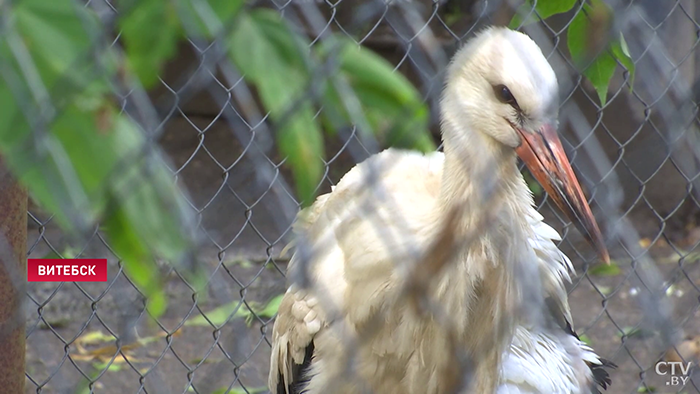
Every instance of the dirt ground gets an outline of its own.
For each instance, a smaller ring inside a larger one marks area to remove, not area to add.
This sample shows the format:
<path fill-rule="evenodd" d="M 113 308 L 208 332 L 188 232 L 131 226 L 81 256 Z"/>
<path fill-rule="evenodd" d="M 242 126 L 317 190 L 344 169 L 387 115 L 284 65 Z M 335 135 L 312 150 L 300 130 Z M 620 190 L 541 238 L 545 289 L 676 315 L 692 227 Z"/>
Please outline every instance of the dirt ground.
<path fill-rule="evenodd" d="M 684 358 L 697 360 L 699 355 L 696 342 L 700 331 L 699 291 L 697 286 L 700 282 L 700 268 L 697 257 L 693 254 L 680 263 L 678 253 L 662 239 L 649 248 L 649 256 L 656 264 L 658 277 L 666 284 L 666 293 L 655 300 L 650 300 L 644 283 L 649 283 L 638 277 L 637 272 L 643 272 L 632 268 L 630 258 L 623 251 L 613 251 L 612 257 L 621 269 L 619 273 L 598 275 L 591 273 L 597 269 L 593 267 L 588 274 L 577 277 L 570 295 L 570 303 L 577 332 L 585 335 L 598 354 L 618 365 L 611 373 L 613 385 L 607 392 L 614 393 L 652 392 L 661 393 L 699 393 L 700 381 L 695 375 L 685 386 L 667 385 L 668 377 L 657 375 L 654 367 L 659 360 L 680 361 L 676 352 L 666 346 L 665 338 L 655 329 L 674 333 L 674 338 Z M 698 243 L 696 239 L 684 241 L 694 245 Z M 677 323 L 677 328 L 668 323 Z"/>

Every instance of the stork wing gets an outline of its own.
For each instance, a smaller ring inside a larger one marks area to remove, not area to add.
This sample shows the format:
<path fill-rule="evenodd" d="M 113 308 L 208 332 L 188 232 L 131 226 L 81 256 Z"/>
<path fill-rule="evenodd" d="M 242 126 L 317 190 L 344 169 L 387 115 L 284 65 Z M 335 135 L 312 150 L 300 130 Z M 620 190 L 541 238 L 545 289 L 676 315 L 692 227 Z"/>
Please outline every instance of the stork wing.
<path fill-rule="evenodd" d="M 565 394 L 590 394 L 599 393 L 599 387 L 605 390 L 610 383 L 608 373 L 604 368 L 615 367 L 613 363 L 598 357 L 593 350 L 581 341 L 573 329 L 565 283 L 570 281 L 570 275 L 575 272 L 570 261 L 556 246 L 553 241 L 561 240 L 559 234 L 544 222 L 541 215 L 532 208 L 529 223 L 535 233 L 530 242 L 538 257 L 549 323 L 539 328 L 524 321 L 516 330 L 513 342 L 504 358 L 502 370 L 503 382 L 499 388 L 498 394 L 558 393 Z"/>
<path fill-rule="evenodd" d="M 325 322 L 318 310 L 318 304 L 314 297 L 310 297 L 303 291 L 290 287 L 280 305 L 279 312 L 273 331 L 271 366 L 268 381 L 269 388 L 273 394 L 293 394 L 300 393 L 307 382 L 314 351 L 313 337 L 325 326 Z"/>
<path fill-rule="evenodd" d="M 312 364 L 316 365 L 323 356 L 321 350 L 332 353 L 327 340 L 316 348 L 314 343 L 331 334 L 329 306 L 339 311 L 355 325 L 360 324 L 370 316 L 379 301 L 375 296 L 395 270 L 392 257 L 419 245 L 413 234 L 418 234 L 439 190 L 443 158 L 438 152 L 425 156 L 419 153 L 390 149 L 373 156 L 350 170 L 330 193 L 322 196 L 310 207 L 300 212 L 294 226 L 297 248 L 288 268 L 291 285 L 281 302 L 272 337 L 271 367 L 268 384 L 273 394 L 290 394 L 302 391 L 313 372 Z M 353 299 L 351 304 L 345 305 L 345 298 Z"/>
<path fill-rule="evenodd" d="M 307 382 L 314 351 L 313 339 L 326 324 L 324 316 L 317 299 L 293 283 L 288 289 L 280 304 L 272 336 L 272 348 L 268 386 L 273 394 L 291 394 L 300 393 Z M 319 197 L 313 205 L 299 213 L 293 227 L 294 232 L 297 236 L 301 236 L 309 230 L 323 212 L 330 193 Z M 299 255 L 295 253 L 288 266 L 288 272 L 292 272 L 298 264 Z"/>

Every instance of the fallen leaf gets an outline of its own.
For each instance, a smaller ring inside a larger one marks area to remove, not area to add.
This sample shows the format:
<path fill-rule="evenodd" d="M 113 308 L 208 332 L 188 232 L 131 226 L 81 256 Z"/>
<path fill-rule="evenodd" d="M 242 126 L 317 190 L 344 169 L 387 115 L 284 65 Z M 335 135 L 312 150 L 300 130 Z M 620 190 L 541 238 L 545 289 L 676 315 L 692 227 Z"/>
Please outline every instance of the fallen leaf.
<path fill-rule="evenodd" d="M 112 343 L 92 349 L 86 349 L 86 345 L 92 345 L 104 342 L 111 342 L 115 340 L 113 336 L 105 334 L 99 331 L 93 331 L 80 336 L 74 343 L 77 351 L 74 354 L 74 358 L 78 357 L 82 361 L 91 361 L 95 359 L 111 359 L 118 351 L 116 344 Z M 121 349 L 122 353 L 136 349 L 158 340 L 168 335 L 166 332 L 160 332 L 155 335 L 141 338 L 136 341 L 128 344 L 122 344 Z M 172 336 L 179 336 L 182 332 L 179 330 L 172 334 Z"/>
<path fill-rule="evenodd" d="M 611 259 L 610 264 L 601 264 L 591 267 L 588 271 L 589 275 L 604 276 L 614 276 L 618 275 L 622 272 L 619 266 L 616 261 L 612 260 Z"/>

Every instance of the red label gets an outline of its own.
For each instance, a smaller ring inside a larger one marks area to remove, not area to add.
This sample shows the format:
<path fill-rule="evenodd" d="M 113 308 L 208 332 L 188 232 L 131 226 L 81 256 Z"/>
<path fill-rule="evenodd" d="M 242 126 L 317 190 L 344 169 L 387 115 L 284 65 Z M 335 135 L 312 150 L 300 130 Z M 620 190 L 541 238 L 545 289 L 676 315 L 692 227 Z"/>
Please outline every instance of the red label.
<path fill-rule="evenodd" d="M 107 259 L 27 259 L 27 276 L 29 282 L 107 282 Z"/>

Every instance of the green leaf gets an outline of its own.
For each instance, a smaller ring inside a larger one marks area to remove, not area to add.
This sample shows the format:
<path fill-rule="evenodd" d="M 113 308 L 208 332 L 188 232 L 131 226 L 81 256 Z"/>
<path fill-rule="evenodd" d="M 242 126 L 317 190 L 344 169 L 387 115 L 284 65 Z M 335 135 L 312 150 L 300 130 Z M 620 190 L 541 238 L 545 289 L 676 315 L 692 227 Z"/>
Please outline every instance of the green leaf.
<path fill-rule="evenodd" d="M 8 7 L 8 18 L 13 22 L 3 28 L 3 34 L 0 38 L 0 62 L 3 67 L 3 75 L 0 79 L 0 136 L 6 149 L 24 149 L 13 145 L 27 139 L 30 132 L 29 120 L 34 121 L 39 113 L 44 117 L 51 117 L 52 113 L 46 113 L 46 102 L 50 100 L 58 109 L 89 88 L 95 93 L 108 91 L 108 83 L 95 84 L 95 80 L 113 74 L 116 69 L 114 59 L 101 44 L 92 41 L 90 37 L 99 37 L 101 33 L 97 18 L 88 8 L 75 6 L 73 0 L 59 0 L 47 2 L 40 0 L 18 0 Z"/>
<path fill-rule="evenodd" d="M 591 347 L 593 346 L 592 343 L 591 339 L 585 334 L 581 334 L 580 336 L 579 334 L 579 340 L 588 346 Z"/>
<path fill-rule="evenodd" d="M 212 39 L 220 35 L 225 34 L 226 29 L 230 28 L 234 22 L 234 18 L 244 4 L 246 0 L 177 0 L 176 4 L 180 18 L 189 35 L 197 34 L 207 38 Z"/>
<path fill-rule="evenodd" d="M 115 362 L 106 361 L 104 362 L 96 362 L 92 363 L 93 368 L 96 368 L 97 370 L 104 371 L 106 368 L 108 372 L 109 371 L 116 372 L 121 370 L 122 369 L 122 365 Z"/>
<path fill-rule="evenodd" d="M 657 391 L 657 389 L 653 386 L 643 386 L 645 387 L 640 387 L 637 389 L 637 393 L 656 393 Z"/>
<path fill-rule="evenodd" d="M 700 260 L 700 252 L 691 252 L 693 253 L 689 253 L 683 257 L 682 258 L 684 263 L 694 263 Z"/>
<path fill-rule="evenodd" d="M 433 139 L 428 129 L 429 111 L 414 86 L 401 74 L 394 71 L 392 66 L 384 59 L 370 51 L 346 40 L 340 40 L 337 54 L 341 71 L 333 76 L 347 83 L 356 97 L 366 121 L 374 134 L 386 145 L 415 149 L 425 152 L 436 150 Z M 334 88 L 329 88 L 324 99 L 324 115 L 330 124 L 337 123 L 333 118 L 341 118 L 350 123 L 354 123 L 358 120 L 351 117 L 341 104 L 340 95 Z M 335 53 L 329 48 L 322 48 L 322 54 Z"/>
<path fill-rule="evenodd" d="M 263 103 L 277 127 L 277 140 L 280 151 L 285 156 L 294 176 L 298 195 L 303 204 L 310 204 L 323 172 L 323 137 L 319 126 L 315 119 L 315 112 L 307 93 L 310 80 L 307 71 L 294 66 L 287 61 L 291 52 L 300 50 L 295 42 L 283 41 L 270 35 L 271 28 L 265 24 L 274 24 L 276 30 L 286 31 L 288 35 L 294 34 L 279 17 L 273 19 L 264 15 L 275 11 L 263 10 L 256 10 L 247 15 L 240 15 L 236 28 L 231 34 L 229 42 L 229 53 L 233 61 L 242 72 L 247 80 L 255 85 Z"/>
<path fill-rule="evenodd" d="M 118 21 L 129 65 L 145 88 L 150 88 L 158 81 L 158 77 L 164 63 L 176 54 L 178 40 L 184 37 L 181 30 L 180 20 L 177 14 L 175 6 L 172 2 L 157 0 L 139 0 L 132 3 L 132 7 L 125 7 L 126 11 L 121 13 Z"/>
<path fill-rule="evenodd" d="M 601 105 L 605 105 L 607 98 L 608 87 L 618 63 L 607 48 L 599 53 L 590 53 L 589 45 L 591 36 L 595 34 L 594 28 L 587 14 L 593 14 L 610 13 L 612 12 L 606 4 L 600 1 L 594 1 L 593 6 L 586 4 L 583 8 L 585 12 L 579 12 L 570 23 L 567 34 L 567 43 L 574 64 L 582 70 L 585 77 L 591 82 L 599 97 Z"/>
<path fill-rule="evenodd" d="M 528 0 L 519 7 L 516 13 L 511 20 L 508 27 L 512 29 L 516 29 L 522 26 L 538 21 L 538 17 L 543 20 L 554 15 L 564 13 L 572 9 L 576 3 L 576 0 Z M 524 16 L 528 18 L 523 21 Z"/>
<path fill-rule="evenodd" d="M 160 279 L 157 268 L 147 247 L 140 239 L 138 233 L 131 225 L 129 215 L 123 207 L 113 208 L 112 213 L 103 220 L 103 231 L 108 235 L 110 244 L 117 252 L 120 258 L 124 261 L 126 272 L 142 292 L 147 295 L 148 306 L 149 310 L 153 315 L 158 316 L 165 311 L 165 296 L 162 290 Z"/>
<path fill-rule="evenodd" d="M 450 26 L 460 21 L 460 20 L 464 20 L 465 16 L 462 12 L 456 11 L 455 12 L 447 13 L 443 18 L 446 25 Z"/>
<path fill-rule="evenodd" d="M 308 47 L 309 43 L 303 39 L 300 35 L 292 31 L 288 25 L 281 20 L 278 12 L 253 12 L 250 17 L 255 21 L 256 25 L 264 34 L 269 41 L 277 50 L 281 60 L 308 76 L 309 72 L 308 68 L 313 66 L 309 55 Z"/>
<path fill-rule="evenodd" d="M 268 388 L 264 387 L 246 388 L 245 390 L 241 388 L 231 388 L 229 391 L 229 387 L 222 387 L 211 393 L 214 394 L 258 394 L 268 392 Z M 195 392 L 195 390 L 191 387 L 186 391 L 191 392 Z"/>
<path fill-rule="evenodd" d="M 542 187 L 536 179 L 535 180 L 529 171 L 530 170 L 523 169 L 522 174 L 528 186 L 528 187 L 533 194 L 534 196 L 538 197 L 542 195 L 543 193 L 543 189 Z"/>
<path fill-rule="evenodd" d="M 620 336 L 627 336 L 631 337 L 636 335 L 640 332 L 639 328 L 631 327 L 632 326 L 627 326 L 622 328 L 622 332 L 618 332 L 619 337 Z"/>
<path fill-rule="evenodd" d="M 89 345 L 103 343 L 108 342 L 112 342 L 116 339 L 113 335 L 105 334 L 100 331 L 96 330 L 96 331 L 87 332 L 79 336 L 77 340 L 81 345 Z"/>
<path fill-rule="evenodd" d="M 599 292 L 603 295 L 606 296 L 611 294 L 613 289 L 610 286 L 598 285 L 596 287 Z"/>
<path fill-rule="evenodd" d="M 622 332 L 617 331 L 617 336 L 620 337 L 638 338 L 640 339 L 653 337 L 654 333 L 653 332 L 645 329 L 636 327 L 627 326 L 622 328 Z"/>
<path fill-rule="evenodd" d="M 616 59 L 626 68 L 630 75 L 629 82 L 630 90 L 632 90 L 634 81 L 635 73 L 635 65 L 629 53 L 629 49 L 622 33 L 620 33 L 620 40 L 616 42 L 611 43 L 611 49 Z"/>
<path fill-rule="evenodd" d="M 213 325 L 217 327 L 221 326 L 226 323 L 230 319 L 240 317 L 247 318 L 251 313 L 245 304 L 239 301 L 234 301 L 216 308 L 206 313 L 206 318 L 203 316 L 197 316 L 186 321 L 184 326 L 209 326 Z"/>
<path fill-rule="evenodd" d="M 268 391 L 267 387 L 257 387 L 253 388 L 247 388 L 247 390 L 246 390 L 239 388 L 234 388 L 227 392 L 228 388 L 220 389 L 215 391 L 213 394 L 227 394 L 225 393 L 232 394 L 258 394 L 263 393 Z"/>
<path fill-rule="evenodd" d="M 591 48 L 591 37 L 607 33 L 595 30 L 605 28 L 605 21 L 610 21 L 613 17 L 611 8 L 600 0 L 594 0 L 590 4 L 586 4 L 581 12 L 576 15 L 569 26 L 567 42 L 573 62 L 582 70 L 585 77 L 591 82 L 599 97 L 602 106 L 606 104 L 608 87 L 619 61 L 630 74 L 630 89 L 632 88 L 635 74 L 635 65 L 630 55 L 629 49 L 623 35 L 621 33 L 619 39 L 612 41 L 599 53 L 590 53 L 595 49 Z M 597 20 L 596 24 L 591 23 L 591 15 Z"/>
<path fill-rule="evenodd" d="M 165 296 L 160 287 L 160 275 L 154 263 L 155 259 L 160 258 L 174 264 L 182 263 L 188 257 L 188 252 L 194 247 L 192 234 L 188 232 L 194 225 L 192 214 L 168 170 L 162 163 L 158 153 L 145 154 L 143 147 L 146 143 L 136 125 L 121 116 L 114 120 L 113 134 L 116 140 L 111 145 L 111 149 L 121 153 L 118 164 L 121 168 L 109 178 L 109 188 L 107 214 L 104 220 L 105 230 L 119 256 L 124 259 L 127 272 L 132 278 L 149 296 L 149 307 L 152 313 L 157 315 L 164 310 L 166 303 Z"/>
<path fill-rule="evenodd" d="M 275 297 L 266 304 L 264 308 L 257 312 L 257 315 L 264 318 L 270 318 L 277 314 L 280 305 L 283 298 L 284 294 L 282 294 Z"/>
<path fill-rule="evenodd" d="M 615 261 L 611 261 L 610 264 L 600 264 L 590 268 L 588 271 L 589 274 L 599 276 L 615 276 L 621 274 L 622 272 L 620 268 Z"/>
<path fill-rule="evenodd" d="M 81 81 L 83 69 L 76 66 L 85 65 L 90 48 L 101 44 L 92 41 L 91 34 L 99 35 L 99 26 L 96 16 L 83 7 L 76 7 L 72 0 L 57 0 L 53 1 L 33 0 L 17 0 L 9 7 L 11 19 L 25 46 L 30 51 L 32 60 L 35 64 L 38 74 L 45 86 L 50 87 L 56 83 L 59 78 L 69 78 L 77 84 Z"/>
<path fill-rule="evenodd" d="M 238 301 L 234 301 L 216 308 L 206 313 L 206 318 L 203 316 L 197 316 L 186 321 L 185 326 L 221 326 L 231 319 L 236 318 L 244 318 L 248 322 L 252 321 L 255 315 L 264 318 L 272 318 L 277 312 L 284 295 L 282 294 L 273 298 L 265 305 L 260 307 L 258 303 L 252 302 L 248 302 L 254 312 L 251 312 L 246 305 Z"/>

